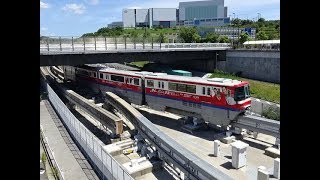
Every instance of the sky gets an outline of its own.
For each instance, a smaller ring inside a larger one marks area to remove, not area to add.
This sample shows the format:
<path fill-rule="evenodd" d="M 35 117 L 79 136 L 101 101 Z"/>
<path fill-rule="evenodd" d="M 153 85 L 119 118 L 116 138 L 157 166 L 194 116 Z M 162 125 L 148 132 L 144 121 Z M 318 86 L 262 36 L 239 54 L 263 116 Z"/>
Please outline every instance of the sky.
<path fill-rule="evenodd" d="M 80 36 L 85 33 L 96 32 L 99 28 L 106 27 L 110 23 L 114 21 L 122 21 L 122 9 L 127 8 L 178 8 L 179 2 L 196 1 L 198 0 L 58 0 L 40 0 L 40 31 L 41 35 L 52 36 Z M 225 0 L 224 5 L 228 7 L 228 16 L 243 19 L 257 20 L 258 14 L 259 12 L 261 17 L 267 20 L 280 20 L 280 0 L 270 0 L 266 1 L 262 0 Z"/>

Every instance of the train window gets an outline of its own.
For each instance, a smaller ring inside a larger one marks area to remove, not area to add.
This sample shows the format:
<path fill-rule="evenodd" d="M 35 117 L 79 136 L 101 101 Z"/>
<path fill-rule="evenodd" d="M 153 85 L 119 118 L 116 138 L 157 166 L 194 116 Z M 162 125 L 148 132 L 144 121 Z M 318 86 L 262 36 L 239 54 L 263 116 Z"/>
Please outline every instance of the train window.
<path fill-rule="evenodd" d="M 202 87 L 202 94 L 205 95 L 205 87 Z"/>
<path fill-rule="evenodd" d="M 186 90 L 187 92 L 192 93 L 196 93 L 196 86 L 194 85 L 187 85 Z"/>
<path fill-rule="evenodd" d="M 176 91 L 177 89 L 177 83 L 173 83 L 169 82 L 168 85 L 169 83 L 169 90 L 173 90 Z"/>
<path fill-rule="evenodd" d="M 208 87 L 207 90 L 207 95 L 211 95 L 210 87 Z"/>
<path fill-rule="evenodd" d="M 123 76 L 111 75 L 111 80 L 113 81 L 124 82 L 124 77 Z"/>
<path fill-rule="evenodd" d="M 100 79 L 103 79 L 103 73 L 99 73 L 100 77 Z"/>
<path fill-rule="evenodd" d="M 93 75 L 96 79 L 97 76 L 96 71 L 95 73 L 94 71 Z"/>
<path fill-rule="evenodd" d="M 158 86 L 160 89 L 160 81 L 158 81 Z"/>
<path fill-rule="evenodd" d="M 105 74 L 105 79 L 109 79 L 107 74 Z"/>
<path fill-rule="evenodd" d="M 152 80 L 147 80 L 147 87 L 154 87 L 154 81 Z"/>
<path fill-rule="evenodd" d="M 132 78 L 128 78 L 128 82 L 129 84 L 133 84 L 133 79 Z"/>
<path fill-rule="evenodd" d="M 134 78 L 134 84 L 136 85 L 140 85 L 139 80 L 140 79 Z"/>
<path fill-rule="evenodd" d="M 184 84 L 178 84 L 177 90 L 179 91 L 186 92 L 186 85 Z"/>
<path fill-rule="evenodd" d="M 235 89 L 235 99 L 234 97 L 235 101 L 240 101 L 245 99 L 246 97 L 244 96 L 246 96 L 244 87 L 242 86 L 243 87 L 239 87 Z"/>
<path fill-rule="evenodd" d="M 164 90 L 164 82 L 162 82 L 162 87 Z"/>

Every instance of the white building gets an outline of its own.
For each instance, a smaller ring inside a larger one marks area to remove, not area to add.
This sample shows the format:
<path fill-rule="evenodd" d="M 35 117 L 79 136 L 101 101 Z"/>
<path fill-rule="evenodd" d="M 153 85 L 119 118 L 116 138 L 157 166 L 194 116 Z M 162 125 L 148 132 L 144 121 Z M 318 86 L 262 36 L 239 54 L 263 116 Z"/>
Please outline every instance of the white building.
<path fill-rule="evenodd" d="M 173 8 L 151 8 L 147 9 L 123 9 L 122 15 L 123 23 L 123 27 L 125 28 L 146 27 L 160 27 L 169 28 L 174 27 L 176 26 L 177 16 L 177 9 Z"/>
<path fill-rule="evenodd" d="M 138 9 L 123 9 L 122 14 L 123 26 L 124 28 L 147 27 L 160 27 L 169 28 L 177 26 L 222 26 L 230 24 L 230 19 L 227 15 L 227 7 L 224 7 L 224 0 L 208 0 L 205 1 L 179 2 L 179 9 L 173 8 L 160 8 Z"/>
<path fill-rule="evenodd" d="M 230 24 L 230 19 L 227 15 L 227 7 L 224 7 L 224 0 L 208 0 L 206 1 L 201 1 L 183 2 L 179 2 L 179 24 L 183 24 L 186 26 L 221 26 L 225 25 Z"/>

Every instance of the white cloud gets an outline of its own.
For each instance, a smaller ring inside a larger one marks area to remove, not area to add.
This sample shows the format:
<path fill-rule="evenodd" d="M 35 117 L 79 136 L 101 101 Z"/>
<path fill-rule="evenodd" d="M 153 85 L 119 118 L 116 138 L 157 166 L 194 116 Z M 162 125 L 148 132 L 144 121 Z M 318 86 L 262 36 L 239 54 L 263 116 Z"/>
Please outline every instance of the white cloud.
<path fill-rule="evenodd" d="M 74 4 L 66 4 L 62 9 L 66 11 L 69 11 L 75 14 L 82 14 L 84 13 L 86 8 L 85 7 L 83 4 L 78 4 L 72 3 Z"/>
<path fill-rule="evenodd" d="M 96 5 L 99 4 L 99 0 L 85 0 L 85 2 L 92 5 Z"/>
<path fill-rule="evenodd" d="M 142 7 L 134 6 L 130 7 L 126 8 L 128 9 L 144 9 Z"/>
<path fill-rule="evenodd" d="M 47 31 L 49 29 L 45 27 L 43 27 L 42 26 L 41 31 Z"/>
<path fill-rule="evenodd" d="M 45 2 L 40 1 L 40 8 L 49 8 L 50 7 L 48 3 L 43 3 Z"/>

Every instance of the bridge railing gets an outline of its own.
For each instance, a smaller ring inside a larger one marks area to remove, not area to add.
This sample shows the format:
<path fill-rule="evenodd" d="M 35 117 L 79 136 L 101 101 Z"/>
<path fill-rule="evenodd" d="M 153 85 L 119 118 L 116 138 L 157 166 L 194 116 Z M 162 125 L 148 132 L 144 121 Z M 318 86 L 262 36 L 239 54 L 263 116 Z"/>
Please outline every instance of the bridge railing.
<path fill-rule="evenodd" d="M 63 52 L 80 51 L 103 51 L 126 50 L 139 50 L 143 49 L 150 50 L 154 49 L 156 50 L 163 49 L 186 48 L 230 48 L 232 44 L 228 43 L 162 43 L 157 39 L 152 37 L 144 38 L 115 37 L 114 37 L 59 37 L 40 37 L 40 52 L 51 51 L 59 51 Z"/>

